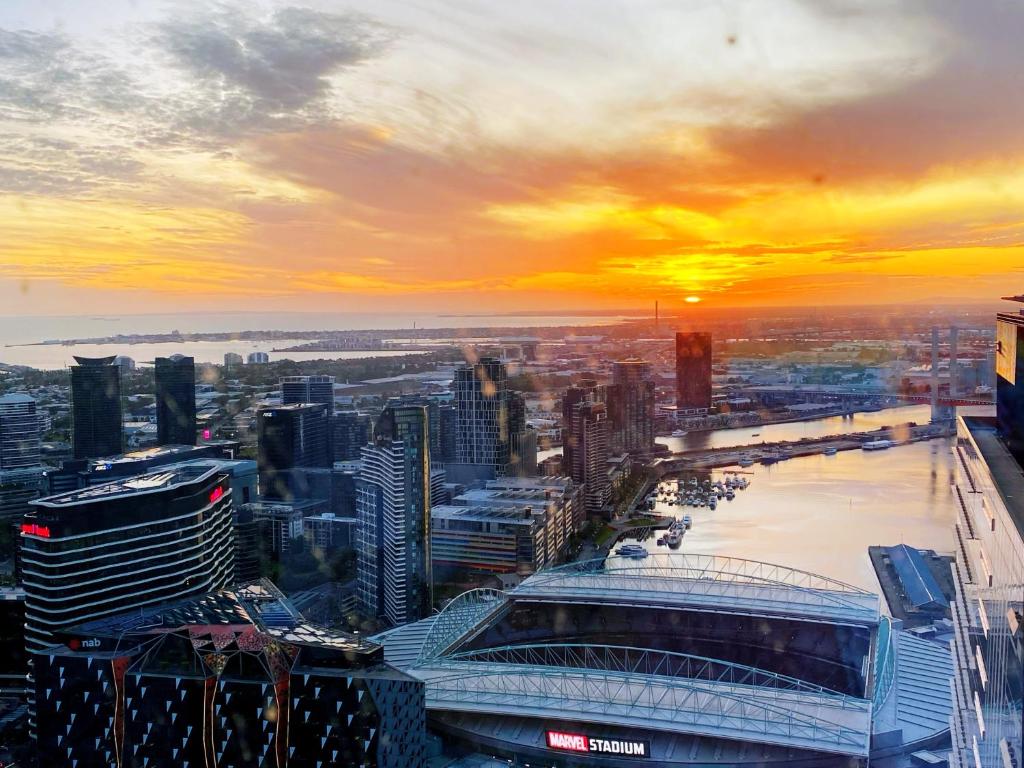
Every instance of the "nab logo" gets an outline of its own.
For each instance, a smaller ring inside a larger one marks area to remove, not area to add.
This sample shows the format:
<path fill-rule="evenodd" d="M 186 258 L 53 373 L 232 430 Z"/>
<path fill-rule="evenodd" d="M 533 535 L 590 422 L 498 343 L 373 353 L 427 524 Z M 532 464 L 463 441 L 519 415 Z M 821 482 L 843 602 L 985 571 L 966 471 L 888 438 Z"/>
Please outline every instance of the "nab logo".
<path fill-rule="evenodd" d="M 72 650 L 78 650 L 82 648 L 98 648 L 101 644 L 98 639 L 90 639 L 80 640 L 75 638 L 68 641 L 68 647 Z"/>

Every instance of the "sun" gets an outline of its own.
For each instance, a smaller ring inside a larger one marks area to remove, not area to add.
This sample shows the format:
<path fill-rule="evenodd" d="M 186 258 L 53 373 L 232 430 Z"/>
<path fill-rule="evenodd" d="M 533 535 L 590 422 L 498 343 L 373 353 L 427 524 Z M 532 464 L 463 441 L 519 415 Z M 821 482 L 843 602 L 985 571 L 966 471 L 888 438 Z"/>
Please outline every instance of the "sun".
<path fill-rule="evenodd" d="M 685 302 L 693 304 L 698 303 L 702 300 L 699 296 L 691 295 L 684 298 Z"/>

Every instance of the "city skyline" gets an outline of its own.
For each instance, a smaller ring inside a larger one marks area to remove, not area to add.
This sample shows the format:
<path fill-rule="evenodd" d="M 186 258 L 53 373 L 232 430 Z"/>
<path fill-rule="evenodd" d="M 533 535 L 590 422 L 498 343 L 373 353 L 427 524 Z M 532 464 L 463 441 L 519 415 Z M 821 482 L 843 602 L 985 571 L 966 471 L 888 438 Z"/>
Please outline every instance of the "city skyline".
<path fill-rule="evenodd" d="M 12 313 L 240 310 L 257 298 L 263 310 L 473 311 L 486 295 L 488 309 L 509 311 L 561 306 L 605 308 L 684 305 L 689 296 L 708 307 L 991 300 L 1022 275 L 1021 100 L 1012 83 L 1024 60 L 1017 38 L 1024 10 L 1007 4 L 976 7 L 963 3 L 777 4 L 621 3 L 496 6 L 465 0 L 441 12 L 400 2 L 268 2 L 258 5 L 106 1 L 100 14 L 80 15 L 71 4 L 6 3 L 0 11 L 0 72 L 7 96 L 0 123 L 0 302 Z"/>

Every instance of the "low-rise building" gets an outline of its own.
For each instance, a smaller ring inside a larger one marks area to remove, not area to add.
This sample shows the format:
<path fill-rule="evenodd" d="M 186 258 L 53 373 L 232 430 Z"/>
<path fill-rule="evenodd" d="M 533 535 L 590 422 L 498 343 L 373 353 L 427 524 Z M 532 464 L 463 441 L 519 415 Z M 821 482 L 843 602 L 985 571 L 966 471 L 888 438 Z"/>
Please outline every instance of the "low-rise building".
<path fill-rule="evenodd" d="M 583 518 L 582 489 L 569 478 L 547 477 L 543 478 L 508 478 L 490 481 L 482 488 L 468 490 L 452 499 L 451 503 L 433 507 L 431 513 L 431 548 L 434 567 L 438 569 L 465 570 L 495 574 L 506 573 L 529 574 L 558 562 L 565 553 L 573 533 L 579 528 Z"/>

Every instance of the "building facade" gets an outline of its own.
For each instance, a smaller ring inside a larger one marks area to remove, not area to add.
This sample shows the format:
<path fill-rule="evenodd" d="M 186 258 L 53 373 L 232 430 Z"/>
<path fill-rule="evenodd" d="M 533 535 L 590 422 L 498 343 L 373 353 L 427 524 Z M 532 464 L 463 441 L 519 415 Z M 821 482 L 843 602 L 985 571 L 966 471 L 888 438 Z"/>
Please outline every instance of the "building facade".
<path fill-rule="evenodd" d="M 77 365 L 71 367 L 72 432 L 73 454 L 75 459 L 83 459 L 117 455 L 122 452 L 123 431 L 122 426 L 122 407 L 121 368 L 115 365 L 113 356 L 102 358 L 87 358 L 75 356 Z"/>
<path fill-rule="evenodd" d="M 280 381 L 283 404 L 300 403 L 318 403 L 325 406 L 329 414 L 334 411 L 334 393 L 335 377 L 326 375 L 301 375 L 284 377 Z"/>
<path fill-rule="evenodd" d="M 61 631 L 57 645 L 37 656 L 36 698 L 39 715 L 38 746 L 41 765 L 109 766 L 275 766 L 279 768 L 314 768 L 318 766 L 350 766 L 364 768 L 422 768 L 426 758 L 424 684 L 385 663 L 380 645 L 309 623 L 268 580 L 233 590 L 226 590 Z"/>
<path fill-rule="evenodd" d="M 307 403 L 303 404 L 294 403 L 277 407 L 259 409 L 257 413 L 257 426 L 258 460 L 261 493 L 268 499 L 289 500 L 295 498 L 288 472 L 294 468 L 331 467 L 328 441 L 329 415 L 324 405 Z"/>
<path fill-rule="evenodd" d="M 678 332 L 675 339 L 677 393 L 677 407 L 683 411 L 705 412 L 711 408 L 712 398 L 712 334 L 700 332 Z"/>
<path fill-rule="evenodd" d="M 180 355 L 173 355 L 167 358 L 155 358 L 155 390 L 156 400 L 158 445 L 196 445 L 196 415 L 195 370 L 194 358 Z"/>
<path fill-rule="evenodd" d="M 22 393 L 10 393 L 0 397 L 0 523 L 21 517 L 31 509 L 29 502 L 39 497 L 44 486 L 44 470 L 41 464 L 40 422 L 34 399 Z"/>
<path fill-rule="evenodd" d="M 602 515 L 610 497 L 611 489 L 608 471 L 610 425 L 605 401 L 606 391 L 592 379 L 584 379 L 578 386 L 570 387 L 563 396 L 563 471 L 584 488 L 586 514 L 592 516 Z"/>
<path fill-rule="evenodd" d="M 511 441 L 508 420 L 508 400 L 507 373 L 505 365 L 497 358 L 482 358 L 476 363 L 457 369 L 454 382 L 454 404 L 456 408 L 456 463 L 483 466 L 496 476 L 504 475 L 511 460 Z"/>
<path fill-rule="evenodd" d="M 613 381 L 608 390 L 607 400 L 611 433 L 610 443 L 613 451 L 636 452 L 648 452 L 654 447 L 655 387 L 650 364 L 639 360 L 616 361 L 613 367 Z"/>
<path fill-rule="evenodd" d="M 38 500 L 21 525 L 21 563 L 26 599 L 26 644 L 30 651 L 37 651 L 52 643 L 54 630 L 230 585 L 233 570 L 232 495 L 229 475 L 214 462 L 192 462 L 184 466 Z"/>
<path fill-rule="evenodd" d="M 393 402 L 387 406 L 375 425 L 373 443 L 364 447 L 359 477 L 356 483 L 357 541 L 360 597 L 365 613 L 398 625 L 429 615 L 433 605 L 430 542 L 430 446 L 428 413 L 424 406 Z"/>
<path fill-rule="evenodd" d="M 360 459 L 362 448 L 370 441 L 373 421 L 370 415 L 356 411 L 340 411 L 332 415 L 333 447 L 333 461 L 338 462 L 351 461 Z"/>
<path fill-rule="evenodd" d="M 448 504 L 434 506 L 432 510 L 431 550 L 435 570 L 467 571 L 488 574 L 504 573 L 527 575 L 560 562 L 583 521 L 583 490 L 568 478 L 508 478 L 488 482 L 484 488 L 469 490 L 457 496 Z"/>
<path fill-rule="evenodd" d="M 1024 722 L 1024 438 L 1024 316 L 1006 313 L 997 317 L 997 417 L 961 414 L 957 421 L 956 497 L 959 505 L 956 525 L 957 555 L 954 567 L 956 599 L 952 607 L 955 626 L 952 735 L 954 767 L 961 768 L 1001 768 L 1022 765 Z"/>

